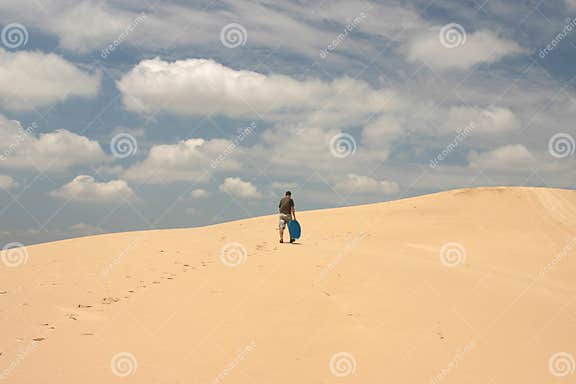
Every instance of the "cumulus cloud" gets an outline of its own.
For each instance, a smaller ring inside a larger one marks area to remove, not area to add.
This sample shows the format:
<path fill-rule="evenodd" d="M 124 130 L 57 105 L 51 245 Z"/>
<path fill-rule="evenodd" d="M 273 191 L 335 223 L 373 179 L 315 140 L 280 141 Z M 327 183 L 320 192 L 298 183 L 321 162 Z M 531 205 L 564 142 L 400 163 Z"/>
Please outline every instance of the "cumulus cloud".
<path fill-rule="evenodd" d="M 241 198 L 261 198 L 262 194 L 258 190 L 252 183 L 244 181 L 239 178 L 234 177 L 230 177 L 225 179 L 222 185 L 220 185 L 219 189 L 224 192 L 228 193 L 230 195 Z"/>
<path fill-rule="evenodd" d="M 415 61 L 424 63 L 434 69 L 468 69 L 480 63 L 492 63 L 498 61 L 505 56 L 518 54 L 526 51 L 515 42 L 501 37 L 490 31 L 484 30 L 474 32 L 466 35 L 466 42 L 462 45 L 452 48 L 448 48 L 443 45 L 439 36 L 442 27 L 433 27 L 422 33 L 417 33 L 408 43 L 406 48 L 407 52 L 407 58 L 411 61 Z"/>
<path fill-rule="evenodd" d="M 11 176 L 7 175 L 0 175 L 0 188 L 7 190 L 13 189 L 14 188 L 18 186 L 18 184 Z"/>
<path fill-rule="evenodd" d="M 194 189 L 190 194 L 191 197 L 194 198 L 205 198 L 209 196 L 210 194 L 209 192 L 204 189 Z"/>
<path fill-rule="evenodd" d="M 70 226 L 67 231 L 76 236 L 88 236 L 100 234 L 104 233 L 103 229 L 100 227 L 80 222 L 71 226 Z"/>
<path fill-rule="evenodd" d="M 156 145 L 151 148 L 146 159 L 128 168 L 123 174 L 123 178 L 127 180 L 145 184 L 159 184 L 183 181 L 205 182 L 209 180 L 212 173 L 216 170 L 234 170 L 239 169 L 240 165 L 236 159 L 242 152 L 241 148 L 234 147 L 234 151 L 229 151 L 233 146 L 231 141 L 223 139 L 206 140 L 199 138 L 185 139 L 176 144 Z"/>
<path fill-rule="evenodd" d="M 48 171 L 61 171 L 76 165 L 85 165 L 105 162 L 109 160 L 101 148 L 98 142 L 66 130 L 58 130 L 46 133 L 36 134 L 37 125 L 33 124 L 25 128 L 17 121 L 11 121 L 0 115 L 0 168 L 21 169 L 38 169 Z"/>
<path fill-rule="evenodd" d="M 507 170 L 518 169 L 524 169 L 529 170 L 529 167 L 535 165 L 535 158 L 525 146 L 520 144 L 514 145 L 506 145 L 487 152 L 480 153 L 473 151 L 468 155 L 469 167 L 477 169 Z"/>
<path fill-rule="evenodd" d="M 108 203 L 135 199 L 135 193 L 124 180 L 115 180 L 107 182 L 97 182 L 92 176 L 84 175 L 80 175 L 75 178 L 69 183 L 50 193 L 51 196 L 56 198 L 80 202 L 95 203 Z"/>
<path fill-rule="evenodd" d="M 0 48 L 0 105 L 10 110 L 31 110 L 35 108 L 63 101 L 75 96 L 92 97 L 99 92 L 101 74 L 89 74 L 56 54 L 47 54 L 39 52 L 20 51 L 16 52 L 8 52 Z"/>
<path fill-rule="evenodd" d="M 336 185 L 336 189 L 349 193 L 383 194 L 388 195 L 398 194 L 399 190 L 399 185 L 395 182 L 382 180 L 382 181 L 366 176 L 354 174 L 348 174 L 344 180 L 339 181 Z"/>
<path fill-rule="evenodd" d="M 514 130 L 520 127 L 520 122 L 517 116 L 510 109 L 492 106 L 487 108 L 482 108 L 466 106 L 451 107 L 446 118 L 450 128 L 454 129 L 463 128 L 471 124 L 474 128 L 483 133 L 500 133 Z"/>
<path fill-rule="evenodd" d="M 316 80 L 300 81 L 284 75 L 265 75 L 257 72 L 231 69 L 212 60 L 192 59 L 169 62 L 157 58 L 142 61 L 116 83 L 122 93 L 125 107 L 129 110 L 143 114 L 162 111 L 185 115 L 207 115 L 214 114 L 235 117 L 248 117 L 276 119 L 281 116 L 285 119 L 295 115 L 311 114 L 311 119 L 336 121 L 351 114 L 347 119 L 352 119 L 362 113 L 366 114 L 385 109 L 394 101 L 391 92 L 373 90 L 367 83 L 347 78 L 341 78 L 329 83 Z"/>

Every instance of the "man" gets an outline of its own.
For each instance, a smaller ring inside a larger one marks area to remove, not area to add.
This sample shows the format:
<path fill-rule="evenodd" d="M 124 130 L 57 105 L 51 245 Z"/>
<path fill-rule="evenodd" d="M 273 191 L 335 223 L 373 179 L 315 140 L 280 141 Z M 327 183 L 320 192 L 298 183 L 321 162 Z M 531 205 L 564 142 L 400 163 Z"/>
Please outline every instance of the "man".
<path fill-rule="evenodd" d="M 279 225 L 280 243 L 284 243 L 283 238 L 284 230 L 286 226 L 292 219 L 296 221 L 294 202 L 291 197 L 291 192 L 287 191 L 284 198 L 281 199 L 279 205 Z M 291 238 L 289 243 L 294 243 L 295 239 Z"/>

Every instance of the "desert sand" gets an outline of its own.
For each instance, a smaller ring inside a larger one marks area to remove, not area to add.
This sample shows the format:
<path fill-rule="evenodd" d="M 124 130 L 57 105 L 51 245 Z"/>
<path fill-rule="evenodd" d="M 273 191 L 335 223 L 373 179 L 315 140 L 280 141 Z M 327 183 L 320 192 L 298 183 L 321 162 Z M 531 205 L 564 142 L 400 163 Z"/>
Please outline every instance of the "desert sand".
<path fill-rule="evenodd" d="M 47 243 L 3 253 L 5 263 L 0 265 L 0 376 L 7 383 L 265 383 L 531 383 L 574 382 L 569 356 L 576 357 L 576 192 L 558 189 L 493 187 L 457 190 L 378 204 L 297 213 L 305 234 L 298 244 L 278 244 L 275 215 L 198 228 L 119 233 Z"/>

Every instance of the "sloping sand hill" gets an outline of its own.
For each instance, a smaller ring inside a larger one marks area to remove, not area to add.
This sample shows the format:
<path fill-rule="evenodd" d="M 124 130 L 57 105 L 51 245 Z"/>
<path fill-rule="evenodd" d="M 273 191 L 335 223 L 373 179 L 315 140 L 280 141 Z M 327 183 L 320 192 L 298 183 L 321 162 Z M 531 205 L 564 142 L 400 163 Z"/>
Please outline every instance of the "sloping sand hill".
<path fill-rule="evenodd" d="M 199 228 L 110 234 L 49 243 L 5 252 L 0 267 L 0 378 L 9 383 L 250 383 L 544 383 L 576 381 L 570 365 L 576 355 L 576 191 L 527 188 L 480 188 L 459 190 L 372 205 L 298 213 L 305 235 L 296 245 L 277 244 L 276 215 Z"/>

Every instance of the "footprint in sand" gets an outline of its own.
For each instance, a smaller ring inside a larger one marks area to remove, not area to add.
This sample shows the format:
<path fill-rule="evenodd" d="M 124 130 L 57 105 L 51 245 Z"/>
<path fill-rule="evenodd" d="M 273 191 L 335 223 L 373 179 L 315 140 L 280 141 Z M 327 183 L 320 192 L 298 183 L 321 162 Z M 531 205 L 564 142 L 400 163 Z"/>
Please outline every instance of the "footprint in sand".
<path fill-rule="evenodd" d="M 45 340 L 45 338 L 41 337 L 40 338 L 36 338 L 32 339 L 33 341 L 38 342 Z"/>
<path fill-rule="evenodd" d="M 93 306 L 89 305 L 78 304 L 77 307 L 80 308 L 90 308 Z"/>
<path fill-rule="evenodd" d="M 102 304 L 112 304 L 117 302 L 121 300 L 119 298 L 111 297 L 106 297 L 102 299 Z"/>

